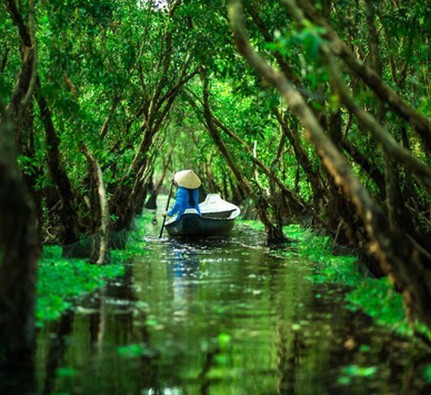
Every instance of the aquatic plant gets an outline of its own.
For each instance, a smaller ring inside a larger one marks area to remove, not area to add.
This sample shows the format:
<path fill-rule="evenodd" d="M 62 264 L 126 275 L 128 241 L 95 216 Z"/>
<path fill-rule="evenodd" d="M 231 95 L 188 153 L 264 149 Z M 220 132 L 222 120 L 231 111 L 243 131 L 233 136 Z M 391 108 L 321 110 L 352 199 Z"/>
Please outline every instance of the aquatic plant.
<path fill-rule="evenodd" d="M 431 384 L 431 364 L 427 365 L 427 366 L 424 371 L 424 376 L 427 383 L 427 384 Z"/>
<path fill-rule="evenodd" d="M 123 346 L 118 347 L 117 350 L 118 354 L 122 357 L 127 358 L 137 358 L 145 356 L 150 356 L 153 354 L 151 350 L 149 350 L 145 343 L 140 343 L 138 344 L 131 344 Z"/>
<path fill-rule="evenodd" d="M 43 247 L 42 257 L 39 264 L 37 291 L 36 314 L 37 326 L 42 327 L 45 322 L 58 319 L 64 311 L 73 308 L 73 300 L 104 286 L 108 281 L 124 274 L 124 262 L 137 254 L 144 254 L 146 227 L 152 221 L 153 217 L 150 213 L 135 218 L 134 229 L 128 234 L 126 250 L 111 250 L 111 265 L 89 265 L 85 260 L 63 258 L 61 245 L 47 245 Z"/>
<path fill-rule="evenodd" d="M 241 220 L 239 223 L 248 227 L 255 230 L 264 231 L 264 226 L 262 223 L 262 222 L 254 220 Z"/>
<path fill-rule="evenodd" d="M 71 259 L 64 259 L 61 255 L 61 247 L 57 246 L 44 246 L 41 260 L 39 261 L 39 265 L 37 289 L 36 314 L 37 326 L 41 327 L 48 321 L 58 319 L 64 311 L 73 308 L 73 299 L 93 291 L 98 288 L 104 286 L 108 280 L 118 277 L 124 273 L 124 267 L 118 263 L 100 266 L 88 264 L 85 260 Z"/>
<path fill-rule="evenodd" d="M 355 365 L 350 365 L 345 367 L 341 370 L 341 374 L 338 379 L 338 383 L 344 385 L 349 385 L 353 378 L 357 377 L 364 378 L 368 378 L 374 376 L 377 372 L 377 367 L 373 366 L 364 366 L 366 367 Z"/>
<path fill-rule="evenodd" d="M 326 236 L 319 236 L 310 229 L 306 229 L 296 224 L 285 226 L 286 235 L 295 240 L 293 248 L 283 253 L 287 256 L 300 256 L 317 262 L 315 273 L 308 278 L 315 283 L 336 283 L 348 287 L 346 294 L 346 308 L 357 311 L 359 310 L 372 317 L 377 324 L 386 326 L 392 331 L 400 335 L 411 336 L 415 333 L 420 333 L 427 338 L 431 338 L 431 333 L 424 325 L 416 321 L 412 323 L 408 319 L 405 312 L 402 295 L 396 291 L 392 282 L 389 278 L 376 279 L 371 277 L 359 269 L 360 262 L 356 256 L 335 255 L 331 252 L 332 240 Z"/>

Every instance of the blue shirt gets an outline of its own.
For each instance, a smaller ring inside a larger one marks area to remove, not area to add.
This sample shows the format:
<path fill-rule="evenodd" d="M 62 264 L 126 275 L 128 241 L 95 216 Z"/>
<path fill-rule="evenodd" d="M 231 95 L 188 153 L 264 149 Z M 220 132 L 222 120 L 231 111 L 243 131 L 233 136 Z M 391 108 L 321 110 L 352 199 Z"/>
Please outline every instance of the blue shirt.
<path fill-rule="evenodd" d="M 177 220 L 184 214 L 185 210 L 189 208 L 193 208 L 197 210 L 197 211 L 200 216 L 199 199 L 199 193 L 198 189 L 188 189 L 183 187 L 179 187 L 176 194 L 175 203 L 173 207 L 169 210 L 168 215 L 171 216 L 178 213 Z M 192 195 L 194 203 L 193 205 L 190 204 L 191 196 Z"/>

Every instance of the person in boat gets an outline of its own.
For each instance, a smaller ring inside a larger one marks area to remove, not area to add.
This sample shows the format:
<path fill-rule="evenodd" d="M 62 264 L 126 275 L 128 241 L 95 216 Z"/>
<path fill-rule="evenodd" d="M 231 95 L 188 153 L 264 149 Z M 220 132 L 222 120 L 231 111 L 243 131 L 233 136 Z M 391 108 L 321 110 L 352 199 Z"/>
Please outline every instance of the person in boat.
<path fill-rule="evenodd" d="M 174 206 L 167 212 L 162 215 L 172 216 L 178 213 L 177 218 L 178 219 L 183 215 L 186 209 L 192 208 L 196 209 L 199 215 L 201 215 L 199 204 L 199 188 L 201 184 L 200 178 L 191 170 L 183 170 L 175 173 L 173 180 L 174 184 L 178 186 Z"/>

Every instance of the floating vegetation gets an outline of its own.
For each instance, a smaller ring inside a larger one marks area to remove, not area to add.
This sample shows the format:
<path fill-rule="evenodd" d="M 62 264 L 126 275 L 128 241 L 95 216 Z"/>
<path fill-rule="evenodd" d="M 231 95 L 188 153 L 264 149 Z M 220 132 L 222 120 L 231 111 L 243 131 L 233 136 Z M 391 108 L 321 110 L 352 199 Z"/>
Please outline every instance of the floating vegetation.
<path fill-rule="evenodd" d="M 39 262 L 36 308 L 36 318 L 38 327 L 42 327 L 45 322 L 58 319 L 64 311 L 73 308 L 73 299 L 93 291 L 98 288 L 103 287 L 108 281 L 124 274 L 124 268 L 120 263 L 100 266 L 90 264 L 84 260 L 62 258 L 61 253 L 61 247 L 57 246 L 44 246 L 42 257 Z"/>
<path fill-rule="evenodd" d="M 359 270 L 359 261 L 356 256 L 340 255 L 335 255 L 331 252 L 333 243 L 329 236 L 318 236 L 313 231 L 295 224 L 284 227 L 287 235 L 296 241 L 293 250 L 283 252 L 287 256 L 300 256 L 314 261 L 318 264 L 315 271 L 309 278 L 313 282 L 318 284 L 329 283 L 339 284 L 347 287 L 351 290 L 346 293 L 346 308 L 356 311 L 360 310 L 374 319 L 377 324 L 386 326 L 395 333 L 406 336 L 412 336 L 416 332 L 422 333 L 425 337 L 431 338 L 431 333 L 424 325 L 417 322 L 409 322 L 405 312 L 402 295 L 396 291 L 392 282 L 389 278 L 375 279 Z M 315 297 L 320 298 L 320 293 Z"/>
<path fill-rule="evenodd" d="M 351 365 L 345 367 L 341 369 L 341 374 L 338 379 L 338 383 L 344 385 L 350 385 L 353 378 L 369 378 L 374 376 L 378 371 L 377 367 L 373 366 L 364 367 L 356 365 Z"/>

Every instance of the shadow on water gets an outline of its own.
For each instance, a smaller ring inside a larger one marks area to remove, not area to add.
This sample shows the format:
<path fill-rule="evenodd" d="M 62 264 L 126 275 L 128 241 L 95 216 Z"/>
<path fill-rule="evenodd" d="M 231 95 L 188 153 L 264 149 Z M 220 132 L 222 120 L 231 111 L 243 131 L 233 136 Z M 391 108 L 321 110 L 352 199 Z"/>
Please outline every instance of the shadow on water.
<path fill-rule="evenodd" d="M 431 388 L 423 381 L 423 352 L 418 346 L 393 336 L 362 315 L 346 310 L 343 297 L 346 290 L 339 287 L 315 284 L 308 278 L 316 268 L 314 263 L 301 259 L 282 259 L 266 248 L 263 234 L 238 226 L 230 239 L 182 241 L 157 238 L 158 230 L 155 225 L 146 241 L 146 249 L 127 264 L 125 277 L 79 303 L 74 312 L 39 332 L 36 364 L 39 393 L 104 394 L 267 394 L 428 394 Z"/>

